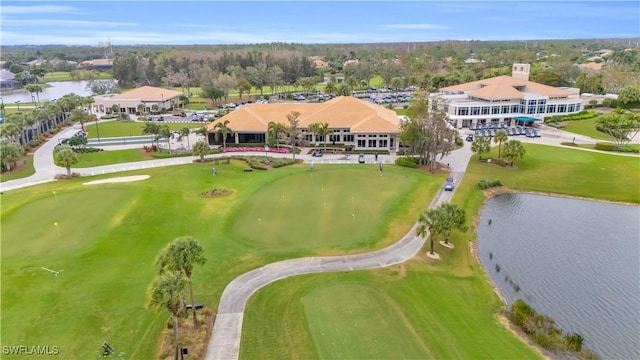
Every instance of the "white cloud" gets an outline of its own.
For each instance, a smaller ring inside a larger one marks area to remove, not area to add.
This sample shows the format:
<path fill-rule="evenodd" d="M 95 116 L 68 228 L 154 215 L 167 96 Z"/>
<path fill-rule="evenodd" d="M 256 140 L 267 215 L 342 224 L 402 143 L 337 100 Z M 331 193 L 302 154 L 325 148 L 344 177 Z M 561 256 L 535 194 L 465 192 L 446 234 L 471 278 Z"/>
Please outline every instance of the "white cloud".
<path fill-rule="evenodd" d="M 398 29 L 421 30 L 434 30 L 449 29 L 449 27 L 445 26 L 438 25 L 432 24 L 388 24 L 383 26 L 390 28 Z"/>
<path fill-rule="evenodd" d="M 47 5 L 35 5 L 31 6 L 2 6 L 2 13 L 6 15 L 7 14 L 25 14 L 48 13 L 64 13 L 75 12 L 76 8 L 69 6 Z"/>
<path fill-rule="evenodd" d="M 57 27 L 83 27 L 106 26 L 111 26 L 115 27 L 124 26 L 136 26 L 139 25 L 135 23 L 115 22 L 98 21 L 80 20 L 71 20 L 49 19 L 26 19 L 22 20 L 8 19 L 3 19 L 3 26 L 32 26 L 39 25 Z"/>

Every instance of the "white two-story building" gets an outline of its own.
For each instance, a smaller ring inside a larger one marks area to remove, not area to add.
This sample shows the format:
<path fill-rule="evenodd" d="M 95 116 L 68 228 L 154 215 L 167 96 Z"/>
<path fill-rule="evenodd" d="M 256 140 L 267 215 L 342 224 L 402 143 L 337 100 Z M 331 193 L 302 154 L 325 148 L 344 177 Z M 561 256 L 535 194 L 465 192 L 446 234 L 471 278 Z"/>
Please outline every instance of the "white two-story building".
<path fill-rule="evenodd" d="M 522 125 L 556 115 L 565 115 L 579 112 L 582 108 L 582 102 L 578 90 L 570 88 L 558 88 L 528 81 L 530 64 L 514 64 L 511 76 L 500 76 L 442 88 L 436 93 L 430 94 L 431 105 L 443 108 L 448 115 L 449 122 L 457 128 L 469 127 L 473 124 L 498 124 L 505 123 L 510 126 Z"/>

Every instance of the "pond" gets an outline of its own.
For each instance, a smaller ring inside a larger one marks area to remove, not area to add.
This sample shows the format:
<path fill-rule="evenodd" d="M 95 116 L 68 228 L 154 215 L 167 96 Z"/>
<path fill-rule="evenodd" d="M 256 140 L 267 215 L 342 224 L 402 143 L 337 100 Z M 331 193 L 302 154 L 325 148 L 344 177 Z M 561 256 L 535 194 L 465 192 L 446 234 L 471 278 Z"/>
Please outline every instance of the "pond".
<path fill-rule="evenodd" d="M 54 99 L 58 99 L 68 94 L 74 93 L 80 96 L 87 96 L 92 95 L 91 90 L 87 90 L 88 81 L 65 81 L 61 82 L 47 82 L 48 87 L 43 87 L 43 91 L 37 95 L 33 94 L 35 99 L 41 102 L 50 101 Z M 7 91 L 3 90 L 0 94 L 2 101 L 6 104 L 12 104 L 19 100 L 22 103 L 28 103 L 33 102 L 33 100 L 30 93 L 24 89 Z"/>
<path fill-rule="evenodd" d="M 516 298 L 521 298 L 539 312 L 548 315 L 566 332 L 577 332 L 585 337 L 584 346 L 605 358 L 628 359 L 640 359 L 640 207 L 559 197 L 525 194 L 502 194 L 490 199 L 482 211 L 478 228 L 478 255 L 485 270 L 498 290 L 510 305 Z"/>

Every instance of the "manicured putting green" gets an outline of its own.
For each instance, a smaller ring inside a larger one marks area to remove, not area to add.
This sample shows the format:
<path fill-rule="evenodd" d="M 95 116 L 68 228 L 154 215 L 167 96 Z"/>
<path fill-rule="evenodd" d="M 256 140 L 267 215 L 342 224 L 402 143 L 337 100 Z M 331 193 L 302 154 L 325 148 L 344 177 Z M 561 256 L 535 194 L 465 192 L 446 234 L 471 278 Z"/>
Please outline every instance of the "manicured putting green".
<path fill-rule="evenodd" d="M 375 166 L 365 166 L 358 168 L 316 167 L 316 171 L 310 171 L 293 175 L 268 184 L 255 193 L 239 210 L 231 228 L 231 233 L 246 241 L 271 246 L 281 246 L 289 248 L 318 248 L 333 247 L 348 248 L 357 244 L 370 243 L 379 239 L 378 235 L 385 225 L 379 221 L 394 203 L 394 197 L 404 193 L 415 184 L 415 177 L 409 178 L 397 171 L 387 171 L 381 176 Z"/>
<path fill-rule="evenodd" d="M 104 219 L 110 218 L 116 209 L 124 203 L 131 196 L 131 192 L 124 189 L 91 189 L 69 192 L 60 190 L 36 201 L 25 205 L 13 213 L 10 221 L 2 222 L 2 258 L 28 254 L 33 257 L 46 256 L 54 251 L 59 255 L 68 250 L 75 250 L 91 245 L 96 236 L 102 232 L 106 226 Z M 86 203 L 100 204 L 91 208 L 91 216 L 87 216 L 88 210 L 85 205 L 79 206 Z"/>
<path fill-rule="evenodd" d="M 302 302 L 313 341 L 317 349 L 319 358 L 328 359 L 354 359 L 358 358 L 375 359 L 390 359 L 433 358 L 434 356 L 423 342 L 402 312 L 401 307 L 385 294 L 369 286 L 340 283 L 317 288 L 304 296 Z"/>

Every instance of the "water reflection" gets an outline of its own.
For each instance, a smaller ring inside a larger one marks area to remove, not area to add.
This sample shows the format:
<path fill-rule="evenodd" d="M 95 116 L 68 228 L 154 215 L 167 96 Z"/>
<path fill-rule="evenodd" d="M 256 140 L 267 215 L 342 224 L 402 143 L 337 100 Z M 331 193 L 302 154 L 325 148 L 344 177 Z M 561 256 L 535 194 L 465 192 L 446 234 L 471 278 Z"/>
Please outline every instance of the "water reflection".
<path fill-rule="evenodd" d="M 485 270 L 509 304 L 519 297 L 528 302 L 538 311 L 550 315 L 566 332 L 579 332 L 586 337 L 585 345 L 605 358 L 640 358 L 640 255 L 640 207 L 527 194 L 506 194 L 494 197 L 486 205 L 482 212 L 478 229 L 479 245 L 478 254 Z"/>
<path fill-rule="evenodd" d="M 45 102 L 60 98 L 68 94 L 74 93 L 80 96 L 87 96 L 92 95 L 92 92 L 86 88 L 89 81 L 66 81 L 64 82 L 48 82 L 49 87 L 43 87 L 43 91 L 37 95 L 33 94 L 34 98 L 40 102 Z M 23 89 L 8 91 L 4 89 L 0 93 L 2 100 L 5 104 L 10 104 L 19 101 L 22 103 L 32 102 L 34 100 L 29 92 Z"/>

